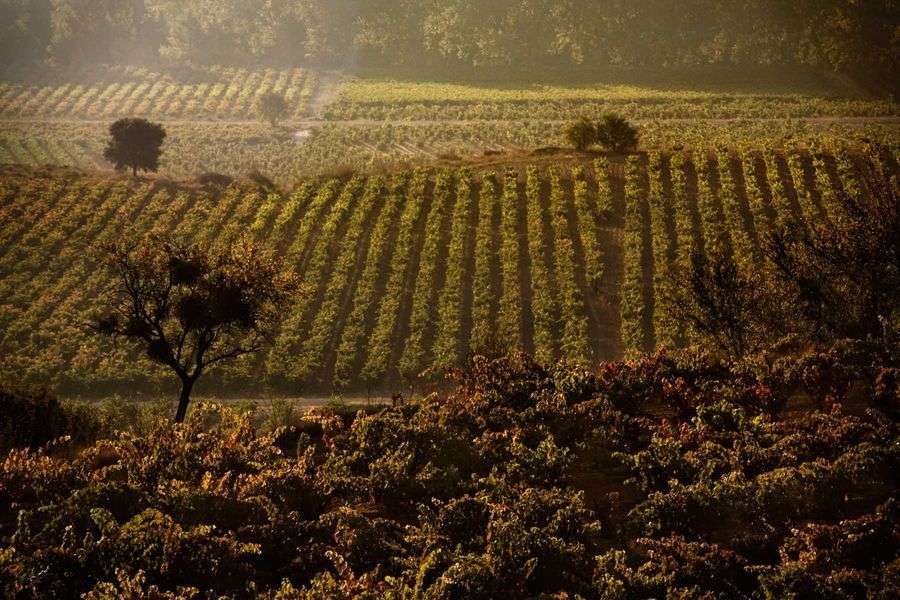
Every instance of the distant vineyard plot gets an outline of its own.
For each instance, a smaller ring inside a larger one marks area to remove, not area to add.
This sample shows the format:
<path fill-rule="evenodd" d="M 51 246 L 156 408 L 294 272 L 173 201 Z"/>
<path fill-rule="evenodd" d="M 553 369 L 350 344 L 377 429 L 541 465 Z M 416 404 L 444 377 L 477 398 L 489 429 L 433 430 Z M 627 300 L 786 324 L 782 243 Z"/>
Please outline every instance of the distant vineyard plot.
<path fill-rule="evenodd" d="M 559 123 L 535 121 L 512 123 L 487 121 L 478 124 L 453 122 L 411 123 L 378 123 L 351 125 L 327 123 L 313 130 L 286 128 L 276 130 L 259 123 L 233 122 L 168 122 L 160 174 L 181 179 L 208 172 L 238 176 L 257 171 L 288 187 L 304 177 L 350 170 L 372 173 L 437 162 L 458 163 L 489 158 L 494 162 L 526 160 L 535 148 L 565 145 Z M 900 134 L 900 123 L 784 122 L 749 121 L 740 123 L 708 121 L 680 122 L 640 122 L 642 146 L 663 149 L 685 146 L 700 147 L 759 145 L 791 145 L 796 140 L 822 145 L 865 139 L 893 145 Z M 109 123 L 101 122 L 0 122 L 0 164 L 72 166 L 85 169 L 111 170 L 102 155 Z"/>
<path fill-rule="evenodd" d="M 558 86 L 538 85 L 503 87 L 365 79 L 349 81 L 340 88 L 337 99 L 327 110 L 326 117 L 333 120 L 365 119 L 406 121 L 413 120 L 465 121 L 530 120 L 560 121 L 612 111 L 622 113 L 633 119 L 647 120 L 692 119 L 788 119 L 867 117 L 892 117 L 898 114 L 897 104 L 889 100 L 836 95 L 834 90 L 818 87 L 803 91 L 803 85 L 792 86 L 794 91 L 788 92 L 783 87 L 773 91 L 745 86 L 663 86 L 602 84 L 581 86 Z"/>
<path fill-rule="evenodd" d="M 766 233 L 787 217 L 811 222 L 840 214 L 837 189 L 858 196 L 897 172 L 897 148 L 803 146 L 700 149 L 696 148 L 619 157 L 561 157 L 487 166 L 416 169 L 383 175 L 352 175 L 307 180 L 287 194 L 242 179 L 215 190 L 197 183 L 93 176 L 67 171 L 4 167 L 0 177 L 0 370 L 8 378 L 93 390 L 164 381 L 165 374 L 125 348 L 89 334 L 82 325 L 113 282 L 96 263 L 91 249 L 126 232 L 173 234 L 209 244 L 227 244 L 245 235 L 277 252 L 298 275 L 306 291 L 289 310 L 270 351 L 213 374 L 208 385 L 222 389 L 257 389 L 268 386 L 288 392 L 387 391 L 430 380 L 419 376 L 429 368 L 459 365 L 471 352 L 521 348 L 547 360 L 564 357 L 583 365 L 690 341 L 671 319 L 664 291 L 674 285 L 693 252 L 703 252 L 713 242 L 726 244 L 744 270 L 759 262 Z"/>
<path fill-rule="evenodd" d="M 0 163 L 68 166 L 109 171 L 110 167 L 102 157 L 109 123 L 123 116 L 140 116 L 163 122 L 168 132 L 160 173 L 178 178 L 213 172 L 236 176 L 258 171 L 286 186 L 309 175 L 352 170 L 373 173 L 440 161 L 461 162 L 488 154 L 526 154 L 539 147 L 566 145 L 560 133 L 565 122 L 583 115 L 595 118 L 607 111 L 619 112 L 640 126 L 642 147 L 664 149 L 691 146 L 790 144 L 797 139 L 828 143 L 835 140 L 872 140 L 889 144 L 897 140 L 900 122 L 896 103 L 886 98 L 869 98 L 828 83 L 791 82 L 778 85 L 625 84 L 487 86 L 352 78 L 341 74 L 300 69 L 250 69 L 210 67 L 166 73 L 139 67 L 116 66 L 35 74 L 29 82 L 0 83 Z M 274 129 L 256 115 L 256 101 L 269 90 L 285 95 L 291 114 Z"/>
<path fill-rule="evenodd" d="M 281 93 L 289 103 L 291 119 L 305 117 L 308 105 L 320 81 L 316 72 L 298 68 L 278 70 L 272 69 L 251 70 L 227 67 L 209 67 L 175 75 L 137 67 L 110 66 L 71 73 L 56 74 L 38 82 L 16 83 L 0 83 L 0 118 L 35 118 L 58 119 L 70 118 L 96 120 L 111 119 L 123 116 L 141 116 L 157 119 L 189 119 L 232 120 L 255 119 L 255 105 L 258 98 L 267 92 Z"/>

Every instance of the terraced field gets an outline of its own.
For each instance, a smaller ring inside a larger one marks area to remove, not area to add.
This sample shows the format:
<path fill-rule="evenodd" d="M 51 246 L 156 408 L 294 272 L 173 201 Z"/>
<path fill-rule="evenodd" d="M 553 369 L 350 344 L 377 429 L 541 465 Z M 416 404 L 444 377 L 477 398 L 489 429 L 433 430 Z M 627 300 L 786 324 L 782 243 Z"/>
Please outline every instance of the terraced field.
<path fill-rule="evenodd" d="M 126 350 L 88 334 L 81 325 L 99 305 L 111 282 L 90 250 L 126 230 L 167 233 L 221 245 L 246 235 L 272 248 L 297 272 L 307 291 L 291 308 L 270 351 L 210 375 L 208 389 L 257 390 L 268 387 L 293 393 L 387 391 L 430 381 L 425 369 L 458 365 L 470 352 L 520 347 L 543 359 L 564 358 L 588 364 L 654 348 L 687 344 L 686 333 L 674 325 L 664 297 L 693 252 L 719 242 L 730 248 L 742 269 L 758 264 L 764 234 L 784 218 L 819 220 L 841 212 L 833 190 L 863 195 L 875 181 L 897 174 L 898 148 L 877 152 L 861 148 L 799 146 L 653 152 L 624 158 L 564 156 L 469 168 L 451 167 L 307 180 L 288 195 L 242 180 L 221 189 L 206 189 L 198 184 L 85 175 L 70 171 L 5 168 L 0 174 L 0 367 L 4 377 L 97 392 L 127 384 L 164 382 L 167 375 Z"/>

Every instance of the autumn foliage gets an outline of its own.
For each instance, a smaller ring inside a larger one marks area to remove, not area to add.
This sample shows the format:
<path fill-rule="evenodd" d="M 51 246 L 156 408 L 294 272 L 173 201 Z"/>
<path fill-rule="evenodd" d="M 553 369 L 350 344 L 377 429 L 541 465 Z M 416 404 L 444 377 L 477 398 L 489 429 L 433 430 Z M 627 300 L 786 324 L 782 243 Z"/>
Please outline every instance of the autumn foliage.
<path fill-rule="evenodd" d="M 872 399 L 883 392 L 898 356 L 896 347 L 835 346 L 784 357 L 764 373 L 744 363 L 719 362 L 696 355 L 658 355 L 627 363 L 608 363 L 597 374 L 565 365 L 541 366 L 526 358 L 477 359 L 455 374 L 455 392 L 373 412 L 350 415 L 321 408 L 277 428 L 255 428 L 247 414 L 202 404 L 178 427 L 163 418 L 148 428 L 106 436 L 77 451 L 62 440 L 48 450 L 15 449 L 0 463 L 0 584 L 5 595 L 16 598 L 87 594 L 86 598 L 202 598 L 205 594 L 236 598 L 535 598 L 550 594 L 600 598 L 893 597 L 900 588 L 897 422 Z M 797 413 L 797 397 L 813 403 Z M 844 369 L 820 369 L 837 360 Z"/>

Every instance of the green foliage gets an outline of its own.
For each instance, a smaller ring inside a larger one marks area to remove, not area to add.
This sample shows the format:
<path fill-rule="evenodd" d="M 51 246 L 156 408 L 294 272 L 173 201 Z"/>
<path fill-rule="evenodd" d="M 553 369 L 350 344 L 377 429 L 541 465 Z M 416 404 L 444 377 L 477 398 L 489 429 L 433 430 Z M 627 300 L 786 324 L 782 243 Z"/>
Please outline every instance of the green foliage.
<path fill-rule="evenodd" d="M 595 138 L 597 142 L 611 152 L 619 154 L 635 150 L 638 144 L 639 138 L 638 130 L 623 117 L 616 114 L 608 114 L 603 116 L 600 122 L 595 127 Z"/>
<path fill-rule="evenodd" d="M 281 121 L 290 116 L 290 108 L 284 96 L 280 94 L 270 91 L 261 95 L 257 101 L 257 110 L 260 116 L 274 127 Z"/>
<path fill-rule="evenodd" d="M 161 147 L 166 137 L 166 133 L 161 125 L 151 123 L 144 119 L 125 118 L 117 121 L 111 125 L 109 130 L 110 138 L 104 151 L 104 158 L 114 165 L 116 169 L 120 171 L 130 169 L 135 177 L 139 171 L 155 172 L 159 170 L 160 157 L 162 153 Z"/>
<path fill-rule="evenodd" d="M 296 289 L 293 275 L 285 271 L 271 253 L 257 248 L 247 238 L 228 248 L 213 250 L 152 236 L 148 239 L 131 240 L 121 239 L 103 245 L 104 257 L 116 279 L 116 286 L 107 302 L 106 312 L 95 318 L 94 329 L 101 335 L 123 338 L 140 347 L 152 362 L 168 368 L 181 381 L 181 395 L 175 421 L 183 421 L 193 386 L 205 371 L 223 362 L 237 359 L 260 350 L 281 318 L 281 312 Z"/>
<path fill-rule="evenodd" d="M 521 166 L 475 174 L 459 167 L 306 180 L 293 191 L 275 190 L 265 180 L 247 178 L 174 182 L 97 176 L 65 170 L 3 169 L 0 187 L 10 217 L 1 224 L 0 293 L 6 300 L 0 314 L 0 375 L 32 385 L 53 385 L 68 393 L 135 395 L 135 384 L 158 393 L 166 374 L 128 344 L 110 345 L 84 331 L 80 324 L 107 310 L 107 292 L 116 289 L 115 273 L 97 267 L 94 249 L 122 239 L 122 231 L 173 236 L 184 245 L 235 247 L 244 234 L 260 252 L 282 255 L 285 267 L 296 273 L 300 292 L 288 299 L 272 350 L 259 360 L 237 360 L 204 375 L 199 391 L 213 395 L 226 391 L 257 395 L 265 383 L 284 395 L 345 393 L 389 396 L 402 389 L 428 390 L 436 381 L 434 367 L 461 367 L 468 352 L 526 347 L 543 363 L 563 357 L 587 366 L 620 353 L 698 345 L 721 352 L 754 354 L 788 334 L 825 341 L 833 335 L 883 338 L 893 321 L 866 315 L 889 315 L 897 286 L 893 269 L 897 220 L 885 209 L 854 223 L 846 219 L 828 232 L 828 244 L 792 244 L 790 257 L 803 268 L 790 279 L 777 278 L 763 253 L 754 261 L 741 249 L 739 228 L 751 219 L 750 238 L 763 248 L 781 217 L 794 217 L 789 199 L 770 202 L 763 194 L 792 184 L 781 160 L 762 161 L 754 150 L 738 165 L 723 153 L 694 148 L 671 155 L 664 151 L 620 157 L 536 158 Z M 842 370 L 859 363 L 835 355 L 803 376 L 845 380 Z M 888 183 L 879 173 L 892 171 L 854 149 L 851 155 L 870 176 L 860 181 L 873 190 Z M 746 194 L 752 211 L 727 220 L 715 201 L 732 202 Z M 840 179 L 816 184 L 837 200 L 853 180 L 846 168 Z M 798 283 L 827 292 L 824 303 L 797 302 Z M 879 397 L 885 407 L 892 403 L 890 371 L 885 372 Z M 816 153 L 826 163 L 847 153 L 825 147 Z M 681 292 L 687 292 L 692 315 L 679 314 Z M 855 278 L 856 256 L 872 268 Z M 874 307 L 872 313 L 854 307 L 861 301 Z M 697 298 L 704 299 L 704 312 L 694 311 Z M 814 323 L 818 305 L 825 327 Z M 704 184 L 695 183 L 699 167 Z"/>
<path fill-rule="evenodd" d="M 311 0 L 274 0 L 257 7 L 238 0 L 223 0 L 202 4 L 163 0 L 35 0 L 30 10 L 17 0 L 3 0 L 3 16 L 11 18 L 14 48 L 38 59 L 45 48 L 51 58 L 61 63 L 83 61 L 111 62 L 126 54 L 150 60 L 159 56 L 185 67 L 208 61 L 222 62 L 283 61 L 297 57 L 344 66 L 348 52 L 356 53 L 364 63 L 475 68 L 512 67 L 515 73 L 533 73 L 535 68 L 574 69 L 600 66 L 670 68 L 701 65 L 812 65 L 854 75 L 873 85 L 896 68 L 893 24 L 897 21 L 897 7 L 888 0 L 873 1 L 860 8 L 852 3 L 799 1 L 788 7 L 773 0 L 763 2 L 694 0 L 676 5 L 660 0 L 634 4 L 599 4 L 586 0 L 577 0 L 560 5 L 549 0 L 425 3 L 405 2 L 390 4 Z"/>
<path fill-rule="evenodd" d="M 581 151 L 585 151 L 597 142 L 597 129 L 593 122 L 583 116 L 582 118 L 566 126 L 563 132 L 566 141 L 577 150 Z"/>

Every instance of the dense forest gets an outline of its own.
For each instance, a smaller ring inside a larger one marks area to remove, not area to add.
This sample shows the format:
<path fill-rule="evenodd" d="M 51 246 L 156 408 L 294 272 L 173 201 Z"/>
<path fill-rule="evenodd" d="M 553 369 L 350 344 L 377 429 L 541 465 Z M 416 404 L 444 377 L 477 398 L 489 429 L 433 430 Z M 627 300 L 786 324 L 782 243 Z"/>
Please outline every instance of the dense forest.
<path fill-rule="evenodd" d="M 60 64 L 82 61 L 108 62 L 165 61 L 178 65 L 305 62 L 342 67 L 364 65 L 456 66 L 477 70 L 501 66 L 524 71 L 540 66 L 570 69 L 608 67 L 679 67 L 699 65 L 804 65 L 836 71 L 871 84 L 895 80 L 900 33 L 898 7 L 895 1 L 809 0 L 786 2 L 775 0 L 667 0 L 595 2 L 588 0 L 274 0 L 259 4 L 235 0 L 184 2 L 173 0 L 1 0 L 0 11 L 0 53 L 24 62 L 45 60 Z"/>

